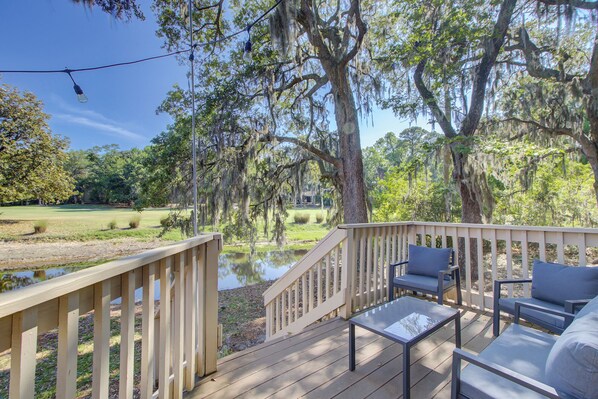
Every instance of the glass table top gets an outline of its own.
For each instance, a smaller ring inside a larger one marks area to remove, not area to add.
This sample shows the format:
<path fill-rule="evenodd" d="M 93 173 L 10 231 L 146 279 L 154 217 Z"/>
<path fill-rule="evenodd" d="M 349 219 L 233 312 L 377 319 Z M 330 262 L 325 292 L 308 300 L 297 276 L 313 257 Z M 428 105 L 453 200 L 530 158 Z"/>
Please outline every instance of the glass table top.
<path fill-rule="evenodd" d="M 360 326 L 402 342 L 406 343 L 420 336 L 441 323 L 454 316 L 459 312 L 458 310 L 411 297 L 402 297 L 390 302 L 386 303 L 356 316 L 350 319 L 351 323 Z"/>

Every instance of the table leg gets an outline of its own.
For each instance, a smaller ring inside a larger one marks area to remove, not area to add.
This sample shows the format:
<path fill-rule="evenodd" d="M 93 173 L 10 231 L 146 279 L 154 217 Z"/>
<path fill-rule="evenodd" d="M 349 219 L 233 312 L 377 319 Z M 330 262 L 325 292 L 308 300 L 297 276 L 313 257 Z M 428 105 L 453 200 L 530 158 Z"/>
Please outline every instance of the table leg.
<path fill-rule="evenodd" d="M 403 399 L 410 399 L 410 347 L 407 345 L 403 345 Z"/>
<path fill-rule="evenodd" d="M 355 325 L 351 323 L 349 323 L 349 370 L 354 372 L 355 368 Z"/>
<path fill-rule="evenodd" d="M 460 316 L 460 312 L 455 319 L 455 340 L 456 346 L 457 348 L 461 348 L 461 329 Z"/>

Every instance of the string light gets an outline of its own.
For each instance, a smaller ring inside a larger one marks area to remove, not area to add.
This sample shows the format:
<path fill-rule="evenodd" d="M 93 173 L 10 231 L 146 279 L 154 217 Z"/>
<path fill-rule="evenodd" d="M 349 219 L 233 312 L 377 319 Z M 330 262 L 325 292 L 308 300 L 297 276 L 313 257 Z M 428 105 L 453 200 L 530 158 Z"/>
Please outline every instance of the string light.
<path fill-rule="evenodd" d="M 88 100 L 87 96 L 86 96 L 81 88 L 75 81 L 71 74 L 71 71 L 67 68 L 65 68 L 64 72 L 68 74 L 74 85 L 73 87 L 75 92 L 77 96 L 78 101 L 81 103 L 86 103 Z"/>
<path fill-rule="evenodd" d="M 248 25 L 246 29 L 248 36 L 248 38 L 245 44 L 244 49 L 243 59 L 248 62 L 251 61 L 252 42 L 251 41 L 251 32 L 252 25 Z"/>
<path fill-rule="evenodd" d="M 194 56 L 194 50 L 197 48 L 215 45 L 231 39 L 246 32 L 249 36 L 244 48 L 244 58 L 251 57 L 252 44 L 250 37 L 250 31 L 253 26 L 259 23 L 271 12 L 285 0 L 277 0 L 277 2 L 257 18 L 244 29 L 235 32 L 221 38 L 201 43 L 195 43 L 190 47 L 185 49 L 179 50 L 165 54 L 128 61 L 84 68 L 35 70 L 0 70 L 0 73 L 14 73 L 37 74 L 48 74 L 67 73 L 73 82 L 75 92 L 80 102 L 87 102 L 87 98 L 80 86 L 76 84 L 72 74 L 79 72 L 85 72 L 111 68 L 130 65 L 154 60 L 173 56 L 189 52 L 189 60 L 193 62 Z"/>

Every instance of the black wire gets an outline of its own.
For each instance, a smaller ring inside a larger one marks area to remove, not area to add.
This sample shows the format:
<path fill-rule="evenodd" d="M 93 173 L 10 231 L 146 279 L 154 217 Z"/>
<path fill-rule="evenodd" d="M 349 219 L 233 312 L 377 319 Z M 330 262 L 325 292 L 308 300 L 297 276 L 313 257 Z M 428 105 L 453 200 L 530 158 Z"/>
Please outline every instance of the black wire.
<path fill-rule="evenodd" d="M 193 47 L 168 53 L 161 55 L 144 58 L 136 60 L 91 67 L 84 68 L 43 70 L 0 70 L 0 73 L 30 73 L 35 74 L 58 73 L 65 73 L 69 74 L 73 72 L 82 72 L 98 70 L 122 66 L 135 64 L 168 57 L 192 51 L 193 50 L 198 47 L 203 47 L 221 43 L 239 35 L 249 30 L 263 19 L 279 5 L 285 0 L 278 0 L 275 4 L 251 23 L 247 25 L 247 28 L 237 31 L 224 37 L 207 42 L 194 44 Z"/>
<path fill-rule="evenodd" d="M 248 29 L 249 29 L 254 25 L 258 23 L 264 18 L 271 12 L 279 5 L 285 0 L 278 0 L 275 4 L 266 11 L 252 23 L 248 25 Z"/>

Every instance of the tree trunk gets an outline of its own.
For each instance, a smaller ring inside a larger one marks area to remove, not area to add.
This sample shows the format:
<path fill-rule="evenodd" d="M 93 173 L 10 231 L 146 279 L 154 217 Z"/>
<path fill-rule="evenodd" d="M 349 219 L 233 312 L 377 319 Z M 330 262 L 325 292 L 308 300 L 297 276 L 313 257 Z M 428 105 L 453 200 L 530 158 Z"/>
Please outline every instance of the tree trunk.
<path fill-rule="evenodd" d="M 480 196 L 479 190 L 474 187 L 473 176 L 470 175 L 467 163 L 467 156 L 455 151 L 451 146 L 454 171 L 453 172 L 455 181 L 459 187 L 462 203 L 461 212 L 461 222 L 479 224 L 483 223 L 483 213 L 482 208 L 483 200 Z M 472 282 L 475 283 L 478 279 L 477 244 L 477 239 L 470 238 L 469 243 L 469 268 Z M 465 238 L 458 238 L 459 252 L 459 256 L 458 263 L 461 267 L 461 275 L 464 280 L 467 274 L 466 268 L 467 264 L 466 260 Z"/>
<path fill-rule="evenodd" d="M 335 107 L 335 117 L 339 136 L 341 161 L 339 172 L 342 184 L 343 215 L 345 223 L 367 223 L 368 219 L 363 168 L 363 163 L 357 112 L 353 95 L 348 78 L 347 68 L 335 65 L 326 69 L 332 88 Z"/>
<path fill-rule="evenodd" d="M 594 43 L 590 67 L 587 78 L 587 83 L 589 94 L 589 99 L 586 106 L 586 112 L 590 125 L 590 135 L 592 143 L 591 155 L 586 154 L 586 155 L 594 173 L 594 189 L 597 203 L 598 205 L 598 32 L 594 39 Z M 585 145 L 582 142 L 582 147 L 586 153 Z"/>

